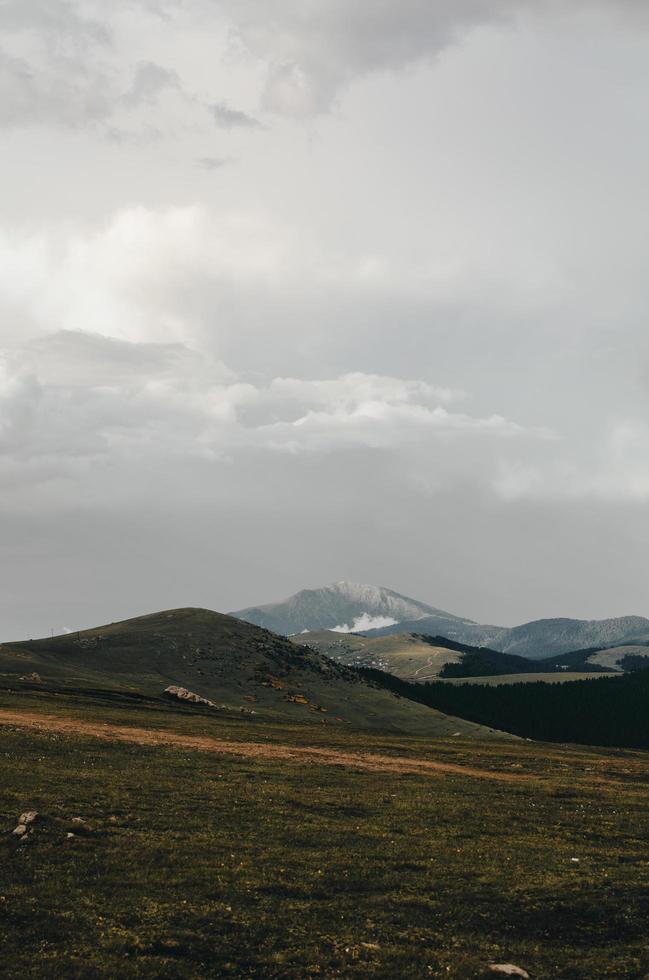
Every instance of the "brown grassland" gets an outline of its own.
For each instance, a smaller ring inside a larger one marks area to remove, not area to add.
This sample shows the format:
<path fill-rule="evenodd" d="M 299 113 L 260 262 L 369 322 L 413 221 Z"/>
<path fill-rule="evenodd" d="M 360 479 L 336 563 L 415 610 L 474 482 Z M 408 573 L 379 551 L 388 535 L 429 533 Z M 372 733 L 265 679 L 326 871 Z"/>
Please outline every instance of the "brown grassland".
<path fill-rule="evenodd" d="M 0 930 L 3 977 L 427 977 L 478 978 L 488 962 L 514 962 L 540 979 L 642 978 L 649 974 L 646 927 L 649 904 L 649 769 L 644 752 L 501 741 L 444 740 L 217 717 L 202 709 L 156 703 L 137 706 L 71 691 L 60 694 L 0 691 L 0 724 L 2 859 L 0 866 Z M 83 725 L 109 725 L 164 733 L 150 744 L 83 732 Z M 26 808 L 40 811 L 28 842 L 18 845 L 10 832 Z M 412 765 L 363 766 L 368 756 L 404 760 Z M 28 714 L 53 718 L 41 728 L 24 727 Z M 240 755 L 251 742 L 263 750 Z"/>

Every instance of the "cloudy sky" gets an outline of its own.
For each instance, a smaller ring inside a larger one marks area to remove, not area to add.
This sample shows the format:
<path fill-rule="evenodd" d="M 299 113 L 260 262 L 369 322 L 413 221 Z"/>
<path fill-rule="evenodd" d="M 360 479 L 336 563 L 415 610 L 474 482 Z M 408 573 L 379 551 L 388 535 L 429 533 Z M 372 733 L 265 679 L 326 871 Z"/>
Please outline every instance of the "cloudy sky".
<path fill-rule="evenodd" d="M 342 578 L 383 584 L 462 615 L 506 625 L 546 616 L 649 615 L 649 255 L 647 177 L 649 167 L 649 16 L 642 0 L 111 0 L 0 0 L 0 624 L 2 637 L 33 636 L 182 604 L 229 610 Z"/>

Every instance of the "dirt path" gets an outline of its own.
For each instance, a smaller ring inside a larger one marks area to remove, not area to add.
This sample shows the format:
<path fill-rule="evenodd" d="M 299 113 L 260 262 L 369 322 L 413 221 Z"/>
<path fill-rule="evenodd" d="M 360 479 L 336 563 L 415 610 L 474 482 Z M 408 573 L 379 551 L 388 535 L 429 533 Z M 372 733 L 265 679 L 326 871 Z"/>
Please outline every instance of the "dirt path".
<path fill-rule="evenodd" d="M 485 770 L 459 765 L 405 757 L 349 752 L 334 749 L 266 743 L 229 741 L 211 737 L 186 735 L 168 731 L 88 722 L 80 719 L 29 712 L 16 712 L 0 709 L 0 725 L 71 735 L 87 736 L 112 741 L 127 742 L 151 746 L 168 746 L 190 750 L 250 758 L 291 761 L 296 763 L 342 766 L 353 769 L 391 773 L 409 773 L 434 775 L 447 774 L 510 782 L 521 782 L 531 778 L 522 774 Z"/>

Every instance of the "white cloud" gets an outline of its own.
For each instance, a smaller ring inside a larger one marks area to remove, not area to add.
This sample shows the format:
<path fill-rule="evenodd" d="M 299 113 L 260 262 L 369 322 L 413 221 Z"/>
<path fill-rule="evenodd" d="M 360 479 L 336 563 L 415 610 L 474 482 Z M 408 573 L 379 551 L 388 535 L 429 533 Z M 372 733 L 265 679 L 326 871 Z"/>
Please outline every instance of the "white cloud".
<path fill-rule="evenodd" d="M 368 613 L 365 613 L 355 618 L 352 624 L 343 624 L 333 627 L 330 631 L 342 633 L 354 633 L 374 629 L 378 629 L 397 624 L 398 621 L 392 618 L 384 616 L 373 616 Z"/>
<path fill-rule="evenodd" d="M 63 329 L 83 331 L 135 341 L 178 341 L 199 344 L 207 335 L 214 337 L 221 325 L 213 322 L 215 297 L 238 283 L 270 281 L 282 271 L 286 247 L 280 235 L 259 217 L 234 213 L 217 219 L 200 206 L 154 210 L 138 207 L 119 212 L 98 230 L 58 227 L 39 232 L 0 232 L 0 306 L 7 324 L 3 333 L 16 337 Z M 206 290 L 210 294 L 205 305 L 200 301 Z"/>
<path fill-rule="evenodd" d="M 399 379 L 382 376 L 352 372 L 332 381 L 307 381 L 294 378 L 279 378 L 272 380 L 271 391 L 273 397 L 298 402 L 303 401 L 306 396 L 311 404 L 333 405 L 341 409 L 357 408 L 359 404 L 370 403 L 378 399 L 400 403 L 423 402 L 440 402 L 447 403 L 463 398 L 465 393 L 431 385 L 423 381 Z"/>
<path fill-rule="evenodd" d="M 119 474 L 163 464 L 173 470 L 193 461 L 226 465 L 243 458 L 266 459 L 271 470 L 281 455 L 323 456 L 373 450 L 419 459 L 425 470 L 433 463 L 444 480 L 453 480 L 453 456 L 459 452 L 470 461 L 482 456 L 485 443 L 510 439 L 535 440 L 539 435 L 498 417 L 482 419 L 450 411 L 439 403 L 435 387 L 425 382 L 356 373 L 331 379 L 310 381 L 282 379 L 254 383 L 236 375 L 216 360 L 180 345 L 131 343 L 90 334 L 63 331 L 6 350 L 0 366 L 0 484 L 13 493 L 63 480 L 80 489 L 99 465 L 113 472 L 107 487 L 122 482 Z M 467 435 L 473 440 L 458 448 Z M 137 495 L 136 481 L 128 492 Z"/>
<path fill-rule="evenodd" d="M 327 411 L 308 408 L 304 414 L 291 421 L 283 421 L 261 426 L 258 432 L 265 444 L 275 449 L 290 453 L 309 452 L 327 452 L 342 448 L 366 447 L 376 449 L 396 449 L 419 446 L 428 455 L 434 443 L 439 447 L 439 441 L 461 438 L 465 435 L 480 436 L 487 438 L 532 437 L 547 437 L 544 430 L 528 430 L 497 415 L 477 419 L 467 414 L 451 412 L 441 406 L 433 408 L 426 405 L 395 402 L 388 397 L 376 397 L 370 401 L 359 400 L 353 407 L 344 408 L 334 405 Z"/>

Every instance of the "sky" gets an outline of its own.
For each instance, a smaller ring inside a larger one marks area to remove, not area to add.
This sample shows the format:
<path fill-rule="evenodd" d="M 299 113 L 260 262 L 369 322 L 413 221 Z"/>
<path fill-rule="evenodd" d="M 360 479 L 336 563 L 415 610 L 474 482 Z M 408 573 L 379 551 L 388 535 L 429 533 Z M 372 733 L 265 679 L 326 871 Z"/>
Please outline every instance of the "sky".
<path fill-rule="evenodd" d="M 548 616 L 649 615 L 649 255 L 647 175 L 649 168 L 649 12 L 641 0 L 113 0 L 0 0 L 0 635 L 7 639 L 58 633 L 179 605 L 231 610 L 343 579 L 383 585 L 460 615 L 503 626 Z"/>

